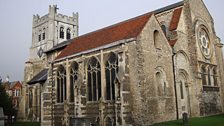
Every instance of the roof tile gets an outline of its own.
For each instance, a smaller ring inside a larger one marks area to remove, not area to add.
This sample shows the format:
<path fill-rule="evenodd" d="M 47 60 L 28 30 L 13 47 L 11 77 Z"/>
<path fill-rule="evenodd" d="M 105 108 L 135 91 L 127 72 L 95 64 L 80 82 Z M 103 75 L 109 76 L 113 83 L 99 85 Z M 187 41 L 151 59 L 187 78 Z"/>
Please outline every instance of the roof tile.
<path fill-rule="evenodd" d="M 106 45 L 119 40 L 127 39 L 135 37 L 139 34 L 149 19 L 151 17 L 152 13 L 148 13 L 137 17 L 120 23 L 101 29 L 94 32 L 89 33 L 79 37 L 75 38 L 72 43 L 67 46 L 56 59 L 59 59 L 73 54 L 91 49 L 101 46 Z"/>
<path fill-rule="evenodd" d="M 181 8 L 178 8 L 174 10 L 172 18 L 169 29 L 170 31 L 175 30 L 176 30 L 178 25 L 182 10 L 182 6 Z"/>

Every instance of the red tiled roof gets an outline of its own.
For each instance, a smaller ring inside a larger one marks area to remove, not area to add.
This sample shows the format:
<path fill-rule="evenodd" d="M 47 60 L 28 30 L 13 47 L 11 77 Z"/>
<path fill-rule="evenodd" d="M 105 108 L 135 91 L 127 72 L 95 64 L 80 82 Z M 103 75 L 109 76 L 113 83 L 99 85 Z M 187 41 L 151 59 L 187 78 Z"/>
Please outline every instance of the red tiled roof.
<path fill-rule="evenodd" d="M 174 10 L 171 22 L 169 28 L 170 31 L 175 30 L 176 30 L 178 25 L 182 10 L 182 6 L 181 8 L 178 8 Z"/>
<path fill-rule="evenodd" d="M 105 45 L 115 42 L 119 40 L 127 39 L 137 37 L 142 30 L 146 23 L 149 19 L 151 17 L 152 13 L 148 13 L 143 15 L 142 15 L 114 25 L 98 30 L 94 32 L 89 33 L 85 35 L 75 38 L 72 43 L 67 46 L 58 56 L 56 59 L 59 59 L 77 53 L 88 50 Z"/>

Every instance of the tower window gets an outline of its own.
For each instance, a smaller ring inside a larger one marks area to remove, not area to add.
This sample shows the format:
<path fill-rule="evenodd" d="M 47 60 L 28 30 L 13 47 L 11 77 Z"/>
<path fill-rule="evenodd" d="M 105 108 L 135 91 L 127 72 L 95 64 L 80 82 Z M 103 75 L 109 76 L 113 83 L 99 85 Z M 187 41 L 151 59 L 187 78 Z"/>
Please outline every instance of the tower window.
<path fill-rule="evenodd" d="M 42 40 L 45 40 L 45 28 L 43 29 Z"/>
<path fill-rule="evenodd" d="M 68 28 L 66 32 L 66 39 L 70 39 L 71 37 L 70 29 Z"/>
<path fill-rule="evenodd" d="M 64 28 L 62 27 L 60 27 L 60 36 L 58 36 L 62 39 L 64 39 Z"/>
<path fill-rule="evenodd" d="M 97 59 L 93 57 L 94 58 L 91 58 L 88 64 L 87 72 L 88 82 L 87 80 L 88 84 L 88 100 L 91 101 L 96 101 L 100 99 L 101 97 L 101 71 L 100 67 L 101 68 L 99 63 Z"/>

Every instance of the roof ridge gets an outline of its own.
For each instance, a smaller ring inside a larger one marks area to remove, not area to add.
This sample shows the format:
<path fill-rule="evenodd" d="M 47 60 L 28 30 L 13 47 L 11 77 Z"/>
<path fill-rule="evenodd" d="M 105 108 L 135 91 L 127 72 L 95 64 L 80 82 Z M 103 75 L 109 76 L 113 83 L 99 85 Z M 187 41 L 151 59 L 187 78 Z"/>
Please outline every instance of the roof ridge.
<path fill-rule="evenodd" d="M 154 13 L 153 12 L 149 12 L 144 14 L 131 18 L 127 19 L 123 21 L 118 22 L 114 24 L 103 27 L 98 29 L 94 31 L 89 32 L 79 36 L 73 39 L 73 41 L 81 37 L 87 36 L 87 35 L 95 33 L 101 31 L 105 29 L 108 29 L 116 26 L 121 24 L 129 22 L 133 20 L 135 20 L 144 16 L 150 16 Z"/>

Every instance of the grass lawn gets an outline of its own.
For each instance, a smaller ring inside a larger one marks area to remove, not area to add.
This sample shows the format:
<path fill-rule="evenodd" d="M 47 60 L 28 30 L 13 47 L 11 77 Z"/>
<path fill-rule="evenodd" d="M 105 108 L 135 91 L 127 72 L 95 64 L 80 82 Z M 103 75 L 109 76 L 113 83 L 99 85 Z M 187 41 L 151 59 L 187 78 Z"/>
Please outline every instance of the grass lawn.
<path fill-rule="evenodd" d="M 40 126 L 40 123 L 34 122 L 16 122 L 11 124 L 7 124 L 4 126 Z"/>
<path fill-rule="evenodd" d="M 224 114 L 220 115 L 218 115 L 206 117 L 196 118 L 198 117 L 194 118 L 190 118 L 189 120 L 189 124 L 186 126 L 224 126 Z M 175 120 L 177 121 L 172 121 L 161 123 L 155 124 L 151 126 L 183 126 L 183 124 L 182 120 Z"/>

